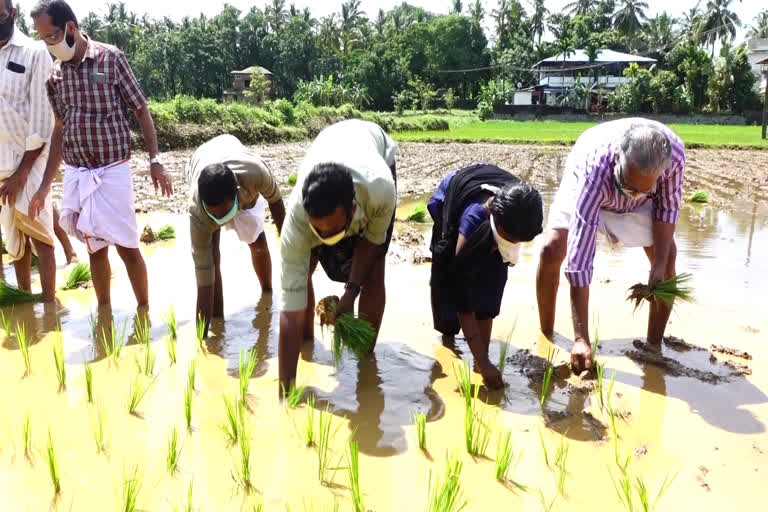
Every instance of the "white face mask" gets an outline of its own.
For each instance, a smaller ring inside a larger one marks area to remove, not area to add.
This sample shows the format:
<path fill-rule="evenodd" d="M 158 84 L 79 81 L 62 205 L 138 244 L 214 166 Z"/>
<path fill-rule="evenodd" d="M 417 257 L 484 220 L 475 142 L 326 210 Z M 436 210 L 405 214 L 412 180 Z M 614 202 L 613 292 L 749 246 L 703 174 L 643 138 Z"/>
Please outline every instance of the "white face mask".
<path fill-rule="evenodd" d="M 67 44 L 68 26 L 65 26 L 64 36 L 60 42 L 56 44 L 46 46 L 51 54 L 62 62 L 67 62 L 73 59 L 75 53 L 76 41 L 73 37 L 72 47 Z"/>
<path fill-rule="evenodd" d="M 493 214 L 490 214 L 490 222 L 493 234 L 499 251 L 504 262 L 513 265 L 517 264 L 520 252 L 520 243 L 513 243 L 500 236 L 495 225 Z"/>

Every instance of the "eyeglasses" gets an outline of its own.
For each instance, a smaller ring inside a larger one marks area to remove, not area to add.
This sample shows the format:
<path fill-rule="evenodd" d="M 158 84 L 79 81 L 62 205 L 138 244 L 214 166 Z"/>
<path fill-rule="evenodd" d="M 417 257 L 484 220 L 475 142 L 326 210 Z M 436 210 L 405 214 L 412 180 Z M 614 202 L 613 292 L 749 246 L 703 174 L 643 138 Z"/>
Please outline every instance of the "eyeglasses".
<path fill-rule="evenodd" d="M 55 28 L 57 29 L 50 35 L 43 37 L 41 35 L 41 40 L 45 42 L 48 45 L 53 45 L 59 43 L 61 39 L 59 36 L 59 34 L 63 33 L 63 30 L 59 28 Z"/>

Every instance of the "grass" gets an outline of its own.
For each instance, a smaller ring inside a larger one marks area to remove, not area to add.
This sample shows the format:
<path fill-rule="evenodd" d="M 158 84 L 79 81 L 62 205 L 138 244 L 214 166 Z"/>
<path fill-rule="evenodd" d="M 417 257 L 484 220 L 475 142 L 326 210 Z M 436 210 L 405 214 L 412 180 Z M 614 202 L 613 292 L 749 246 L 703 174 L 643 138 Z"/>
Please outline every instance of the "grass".
<path fill-rule="evenodd" d="M 226 418 L 226 422 L 220 426 L 232 445 L 236 445 L 245 429 L 246 410 L 242 401 L 235 399 L 231 402 L 226 396 L 222 396 L 225 408 Z"/>
<path fill-rule="evenodd" d="M 294 382 L 290 389 L 286 392 L 284 385 L 282 390 L 283 394 L 283 403 L 289 408 L 294 409 L 300 404 L 306 389 L 305 385 L 297 386 Z"/>
<path fill-rule="evenodd" d="M 134 465 L 132 472 L 124 472 L 122 491 L 120 506 L 120 512 L 135 512 L 139 494 L 141 489 L 142 483 L 141 475 L 139 473 L 139 465 Z"/>
<path fill-rule="evenodd" d="M 500 433 L 498 438 L 497 445 L 495 465 L 495 473 L 497 481 L 504 483 L 508 481 L 510 472 L 516 468 L 520 461 L 522 456 L 522 452 L 516 455 L 513 448 L 512 435 L 509 431 L 504 433 Z"/>
<path fill-rule="evenodd" d="M 59 468 L 57 459 L 56 458 L 52 436 L 50 429 L 48 430 L 48 442 L 46 451 L 47 455 L 47 462 L 49 471 L 55 494 L 58 495 L 61 491 L 61 485 Z"/>
<path fill-rule="evenodd" d="M 33 294 L 12 285 L 4 281 L 0 281 L 0 307 L 5 307 L 23 303 L 34 302 L 40 302 L 44 299 L 42 294 Z"/>
<path fill-rule="evenodd" d="M 177 429 L 173 428 L 170 435 L 168 443 L 168 448 L 166 458 L 166 467 L 170 475 L 173 475 L 177 472 L 179 460 L 183 446 L 179 442 L 179 438 Z"/>
<path fill-rule="evenodd" d="M 25 417 L 24 423 L 22 425 L 22 438 L 24 449 L 24 454 L 26 459 L 30 460 L 32 455 L 32 433 L 31 418 L 29 412 Z"/>
<path fill-rule="evenodd" d="M 104 453 L 106 450 L 106 431 L 103 406 L 99 406 L 96 410 L 96 419 L 94 423 L 93 429 L 94 441 L 96 445 L 97 453 Z"/>
<path fill-rule="evenodd" d="M 465 402 L 465 408 L 471 407 L 472 396 L 471 373 L 468 363 L 465 360 L 460 363 L 454 362 L 454 375 L 457 381 L 459 391 Z"/>
<path fill-rule="evenodd" d="M 413 415 L 413 422 L 416 427 L 418 444 L 420 449 L 424 451 L 428 450 L 427 449 L 426 436 L 426 416 L 423 412 L 419 411 Z"/>
<path fill-rule="evenodd" d="M 93 403 L 93 381 L 92 368 L 88 360 L 83 362 L 86 388 L 87 399 L 89 403 Z"/>
<path fill-rule="evenodd" d="M 295 173 L 290 174 L 287 180 L 288 185 L 293 187 L 294 186 L 296 185 L 297 181 L 297 173 L 293 172 Z"/>
<path fill-rule="evenodd" d="M 257 357 L 257 352 L 255 347 L 247 351 L 244 350 L 239 353 L 239 383 L 240 399 L 244 405 L 246 404 L 249 382 L 255 368 Z"/>
<path fill-rule="evenodd" d="M 157 231 L 155 233 L 156 240 L 161 241 L 165 241 L 177 238 L 175 230 L 173 226 L 169 224 L 163 226 Z"/>
<path fill-rule="evenodd" d="M 486 411 L 478 412 L 476 407 L 477 401 L 475 396 L 473 400 L 465 409 L 465 430 L 465 446 L 468 453 L 473 456 L 484 457 L 490 444 L 491 430 L 489 423 L 486 417 Z M 479 387 L 476 387 L 476 394 Z"/>
<path fill-rule="evenodd" d="M 527 121 L 499 121 L 477 121 L 458 124 L 445 131 L 414 131 L 395 133 L 395 139 L 401 141 L 450 141 L 473 142 L 509 142 L 570 145 L 586 130 L 597 124 L 590 122 Z M 671 124 L 670 128 L 680 136 L 687 148 L 706 147 L 737 148 L 753 148 L 768 149 L 768 140 L 761 140 L 759 126 Z"/>
<path fill-rule="evenodd" d="M 707 203 L 710 201 L 710 197 L 707 191 L 700 189 L 696 191 L 690 196 L 689 195 L 688 201 L 694 203 Z"/>
<path fill-rule="evenodd" d="M 303 434 L 305 446 L 310 447 L 314 446 L 316 441 L 316 434 L 314 417 L 315 415 L 315 405 L 316 403 L 315 398 L 312 394 L 308 399 L 306 405 L 306 412 L 307 418 Z"/>
<path fill-rule="evenodd" d="M 52 351 L 59 388 L 58 386 L 58 391 L 66 390 L 66 366 L 64 356 L 63 342 L 61 332 L 57 330 L 56 337 L 52 344 Z"/>
<path fill-rule="evenodd" d="M 656 282 L 652 287 L 646 284 L 639 283 L 629 288 L 629 292 L 628 301 L 634 301 L 635 305 L 635 310 L 637 310 L 644 300 L 660 300 L 671 308 L 676 300 L 687 302 L 692 302 L 694 301 L 692 288 L 688 284 L 693 276 L 689 273 L 682 273 L 667 280 Z"/>
<path fill-rule="evenodd" d="M 192 431 L 191 421 L 192 419 L 192 399 L 194 394 L 194 390 L 196 370 L 196 361 L 192 360 L 189 367 L 187 384 L 185 388 L 184 399 L 184 413 L 188 432 Z"/>
<path fill-rule="evenodd" d="M 117 366 L 124 344 L 127 327 L 127 322 L 123 322 L 119 335 L 114 321 L 111 322 L 109 332 L 103 329 L 101 335 L 102 346 L 104 349 L 106 357 Z"/>
<path fill-rule="evenodd" d="M 63 288 L 65 290 L 72 290 L 78 288 L 82 285 L 91 281 L 92 277 L 89 265 L 85 263 L 81 262 L 75 265 L 70 272 Z"/>
<path fill-rule="evenodd" d="M 325 410 L 321 411 L 318 418 L 317 442 L 316 445 L 318 460 L 318 479 L 320 483 L 324 485 L 329 483 L 328 472 L 332 469 L 330 465 L 331 461 L 331 444 L 338 430 L 333 428 L 333 418 L 328 405 Z"/>
<path fill-rule="evenodd" d="M 247 423 L 243 422 L 239 440 L 240 456 L 239 462 L 236 466 L 233 475 L 235 481 L 248 496 L 254 489 L 251 472 L 251 447 L 252 443 L 249 430 L 247 427 Z"/>
<path fill-rule="evenodd" d="M 337 316 L 334 324 L 333 333 L 333 342 L 332 349 L 334 361 L 337 366 L 341 363 L 342 353 L 342 346 L 349 350 L 359 358 L 361 358 L 368 354 L 373 348 L 376 335 L 376 331 L 370 322 L 358 317 L 351 313 L 344 313 Z"/>
<path fill-rule="evenodd" d="M 414 207 L 409 215 L 405 219 L 407 222 L 422 223 L 426 222 L 428 213 L 427 210 L 426 205 L 422 203 L 417 203 Z"/>
<path fill-rule="evenodd" d="M 132 415 L 137 415 L 137 410 L 139 405 L 150 388 L 155 381 L 155 380 L 150 381 L 147 383 L 142 383 L 139 375 L 137 375 L 129 388 L 128 412 Z"/>
<path fill-rule="evenodd" d="M 31 358 L 29 350 L 29 343 L 25 326 L 18 322 L 15 329 L 15 335 L 19 349 L 21 353 L 25 367 L 25 376 L 31 374 Z"/>
<path fill-rule="evenodd" d="M 196 335 L 198 346 L 199 351 L 205 355 L 208 353 L 207 348 L 205 343 L 206 323 L 202 315 L 203 314 L 198 314 L 196 322 Z"/>
<path fill-rule="evenodd" d="M 430 474 L 428 492 L 428 512 L 459 512 L 467 506 L 467 501 L 463 500 L 460 477 L 463 465 L 457 456 L 447 459 L 445 475 L 442 481 L 438 478 L 434 479 L 430 469 Z"/>
<path fill-rule="evenodd" d="M 366 512 L 362 493 L 360 489 L 359 472 L 359 446 L 358 441 L 350 440 L 348 445 L 347 460 L 347 470 L 350 489 L 355 512 Z"/>

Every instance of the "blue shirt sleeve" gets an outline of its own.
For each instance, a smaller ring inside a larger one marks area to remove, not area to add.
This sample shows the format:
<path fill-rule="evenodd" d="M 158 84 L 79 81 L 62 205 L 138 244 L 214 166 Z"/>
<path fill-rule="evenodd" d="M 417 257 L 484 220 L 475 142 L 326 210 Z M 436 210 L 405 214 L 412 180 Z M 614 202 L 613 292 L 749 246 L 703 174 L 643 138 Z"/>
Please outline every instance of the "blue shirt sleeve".
<path fill-rule="evenodd" d="M 475 202 L 471 202 L 464 210 L 461 215 L 459 222 L 459 232 L 467 238 L 485 221 L 488 219 L 488 213 L 483 203 Z"/>

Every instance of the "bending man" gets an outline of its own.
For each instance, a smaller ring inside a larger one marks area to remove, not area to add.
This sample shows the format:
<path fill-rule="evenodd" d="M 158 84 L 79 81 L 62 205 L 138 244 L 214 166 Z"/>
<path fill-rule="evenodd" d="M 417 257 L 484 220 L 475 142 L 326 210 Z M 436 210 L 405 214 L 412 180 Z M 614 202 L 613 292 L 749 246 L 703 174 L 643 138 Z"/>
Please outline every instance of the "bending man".
<path fill-rule="evenodd" d="M 287 391 L 295 378 L 301 339 L 314 339 L 314 294 L 311 277 L 319 260 L 329 278 L 346 286 L 336 314 L 354 311 L 354 301 L 360 296 L 359 315 L 371 322 L 378 334 L 385 307 L 385 257 L 391 240 L 396 202 L 395 154 L 396 146 L 382 128 L 371 122 L 349 120 L 332 125 L 321 132 L 312 144 L 299 169 L 297 183 L 289 199 L 286 221 L 281 238 L 281 304 L 279 346 L 279 382 Z"/>
<path fill-rule="evenodd" d="M 589 287 L 592 277 L 597 231 L 601 232 L 613 243 L 621 242 L 628 247 L 643 247 L 651 263 L 649 284 L 675 276 L 676 247 L 674 240 L 675 227 L 679 217 L 685 161 L 683 142 L 670 129 L 658 122 L 634 118 L 608 122 L 590 129 L 580 136 L 568 157 L 561 184 L 551 208 L 548 224 L 548 238 L 542 250 L 537 277 L 537 293 L 541 330 L 546 336 L 552 336 L 554 328 L 556 299 L 562 261 L 567 260 L 565 274 L 570 284 L 574 334 L 574 344 L 571 355 L 573 370 L 577 373 L 592 367 L 588 320 Z M 651 303 L 646 341 L 653 348 L 659 348 L 672 309 L 665 304 L 658 301 Z"/>
<path fill-rule="evenodd" d="M 230 135 L 223 135 L 213 139 L 199 147 L 192 156 L 187 166 L 186 177 L 190 187 L 189 217 L 192 253 L 197 283 L 197 315 L 203 317 L 207 327 L 212 317 L 223 317 L 223 291 L 221 275 L 220 236 L 222 226 L 234 229 L 241 241 L 247 244 L 250 249 L 253 267 L 260 282 L 262 293 L 270 293 L 272 289 L 272 268 L 270 254 L 264 229 L 265 211 L 267 203 L 279 233 L 282 229 L 285 211 L 279 187 L 268 167 L 257 154 L 245 148 L 238 139 Z"/>
<path fill-rule="evenodd" d="M 490 164 L 481 163 L 468 166 L 452 172 L 444 178 L 426 206 L 434 221 L 431 248 L 432 253 L 431 296 L 434 327 L 449 341 L 462 329 L 484 383 L 490 388 L 500 388 L 503 384 L 499 370 L 489 361 L 488 352 L 494 317 L 499 315 L 509 268 L 518 262 L 520 243 L 530 241 L 542 232 L 542 200 L 537 190 L 506 171 Z"/>

